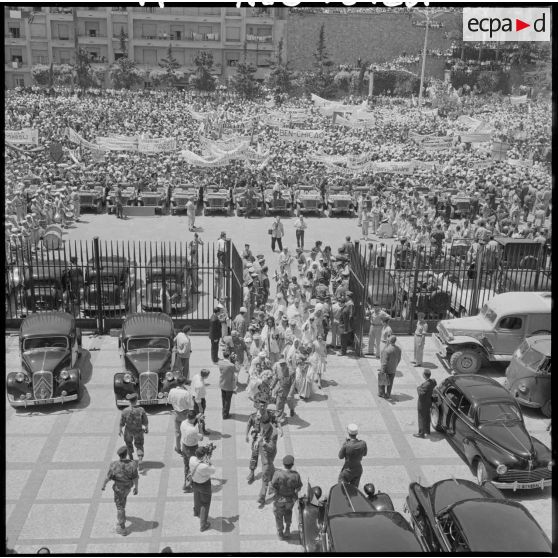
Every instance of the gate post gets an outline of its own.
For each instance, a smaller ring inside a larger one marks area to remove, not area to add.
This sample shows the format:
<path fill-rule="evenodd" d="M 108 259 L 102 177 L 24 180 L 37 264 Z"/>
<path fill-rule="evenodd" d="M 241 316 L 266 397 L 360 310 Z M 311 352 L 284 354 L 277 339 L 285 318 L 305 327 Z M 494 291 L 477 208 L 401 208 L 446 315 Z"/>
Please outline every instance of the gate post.
<path fill-rule="evenodd" d="M 226 242 L 226 252 L 223 264 L 223 279 L 224 285 L 225 299 L 227 306 L 227 312 L 231 318 L 232 308 L 231 286 L 232 266 L 232 260 L 231 239 L 227 237 Z"/>
<path fill-rule="evenodd" d="M 467 310 L 470 315 L 475 315 L 478 310 L 478 306 L 480 291 L 483 260 L 484 252 L 485 247 L 482 244 L 479 248 L 475 264 L 475 277 L 470 307 Z"/>
<path fill-rule="evenodd" d="M 103 307 L 102 294 L 101 269 L 100 258 L 99 237 L 95 236 L 93 240 L 94 264 L 96 276 L 97 306 L 97 330 L 100 334 L 104 333 Z"/>

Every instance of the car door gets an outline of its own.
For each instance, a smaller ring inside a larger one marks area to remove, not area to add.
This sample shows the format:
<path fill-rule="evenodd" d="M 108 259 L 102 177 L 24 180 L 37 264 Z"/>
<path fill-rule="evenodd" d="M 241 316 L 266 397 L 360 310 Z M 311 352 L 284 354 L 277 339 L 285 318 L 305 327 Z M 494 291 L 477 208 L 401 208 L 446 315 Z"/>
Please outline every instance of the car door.
<path fill-rule="evenodd" d="M 473 432 L 474 422 L 474 409 L 468 398 L 463 393 L 457 406 L 455 423 L 454 428 L 454 440 L 460 447 L 464 447 L 467 441 Z"/>
<path fill-rule="evenodd" d="M 73 368 L 76 366 L 79 355 L 78 338 L 77 334 L 76 334 L 73 340 L 72 346 L 71 349 L 71 367 Z M 71 338 L 70 338 L 69 342 L 72 342 Z"/>
<path fill-rule="evenodd" d="M 525 336 L 526 315 L 514 314 L 506 316 L 500 316 L 494 330 L 494 342 L 492 343 L 495 354 L 512 355 L 523 340 Z"/>
<path fill-rule="evenodd" d="M 445 403 L 443 411 L 442 423 L 448 436 L 453 437 L 455 433 L 456 423 L 458 418 L 457 411 L 462 395 L 459 389 L 453 385 L 447 388 L 445 395 Z"/>

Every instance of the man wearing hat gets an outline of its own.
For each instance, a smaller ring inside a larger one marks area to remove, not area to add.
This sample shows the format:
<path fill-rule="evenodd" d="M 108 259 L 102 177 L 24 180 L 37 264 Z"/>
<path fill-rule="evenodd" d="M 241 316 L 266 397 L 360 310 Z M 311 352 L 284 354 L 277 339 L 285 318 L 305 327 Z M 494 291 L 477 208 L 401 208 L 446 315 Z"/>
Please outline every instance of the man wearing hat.
<path fill-rule="evenodd" d="M 417 402 L 418 420 L 418 433 L 413 434 L 414 437 L 423 438 L 430 434 L 430 415 L 432 403 L 432 394 L 437 382 L 431 378 L 431 371 L 424 368 L 423 373 L 424 382 L 417 387 L 418 398 Z"/>
<path fill-rule="evenodd" d="M 297 499 L 298 493 L 302 487 L 302 483 L 299 473 L 293 470 L 294 462 L 294 457 L 291 455 L 286 455 L 283 459 L 283 463 L 284 469 L 274 471 L 271 485 L 275 492 L 274 503 L 273 509 L 275 518 L 278 535 L 281 540 L 290 536 L 290 527 L 292 519 L 292 510 Z"/>
<path fill-rule="evenodd" d="M 116 532 L 124 536 L 128 534 L 125 524 L 126 520 L 125 508 L 128 495 L 133 486 L 133 494 L 137 496 L 139 479 L 138 470 L 138 465 L 132 460 L 127 458 L 128 449 L 125 445 L 116 450 L 120 460 L 111 462 L 107 475 L 100 490 L 104 491 L 108 482 L 112 480 L 113 482 L 114 499 L 117 511 L 117 521 Z"/>
<path fill-rule="evenodd" d="M 138 395 L 135 393 L 129 393 L 126 397 L 130 402 L 130 406 L 125 408 L 122 412 L 120 421 L 119 436 L 122 436 L 124 428 L 124 441 L 128 450 L 129 459 L 133 459 L 133 445 L 135 444 L 138 456 L 138 469 L 140 468 L 144 453 L 144 433 L 148 434 L 148 420 L 147 415 L 143 407 L 137 405 Z"/>
<path fill-rule="evenodd" d="M 381 357 L 381 366 L 380 373 L 378 377 L 378 396 L 387 399 L 391 399 L 391 392 L 398 365 L 401 359 L 401 350 L 396 344 L 397 336 L 391 335 L 386 346 L 382 352 Z"/>
<path fill-rule="evenodd" d="M 243 306 L 239 310 L 239 314 L 235 317 L 232 323 L 232 328 L 237 331 L 241 339 L 244 339 L 247 329 L 247 320 L 246 322 L 247 308 Z"/>
<path fill-rule="evenodd" d="M 352 423 L 347 426 L 348 437 L 339 451 L 339 459 L 345 460 L 337 482 L 342 483 L 351 484 L 358 488 L 363 469 L 361 462 L 363 457 L 367 455 L 367 445 L 365 441 L 357 439 L 358 427 L 356 424 Z"/>
<path fill-rule="evenodd" d="M 295 371 L 289 369 L 285 358 L 281 357 L 278 362 L 273 365 L 274 381 L 272 387 L 272 391 L 276 398 L 276 405 L 277 419 L 283 425 L 287 420 L 284 410 L 286 403 L 290 411 L 290 417 L 295 416 L 295 401 L 294 397 L 295 385 Z"/>
<path fill-rule="evenodd" d="M 352 321 L 354 304 L 350 298 L 352 294 L 351 290 L 346 292 L 347 299 L 343 300 L 343 305 L 341 309 L 339 320 L 339 328 L 341 348 L 341 354 L 342 356 L 346 355 L 348 346 L 350 344 L 352 335 L 354 330 Z"/>
<path fill-rule="evenodd" d="M 259 454 L 261 458 L 262 472 L 262 484 L 258 499 L 261 508 L 265 504 L 265 500 L 269 485 L 275 471 L 274 460 L 277 453 L 277 449 L 278 431 L 275 425 L 275 417 L 273 412 L 268 409 L 266 413 L 261 418 L 261 428 L 260 435 L 257 442 Z"/>
<path fill-rule="evenodd" d="M 368 343 L 368 354 L 375 355 L 379 360 L 381 349 L 381 336 L 383 325 L 383 318 L 389 317 L 389 314 L 382 310 L 378 302 L 374 300 L 370 315 L 370 325 Z"/>

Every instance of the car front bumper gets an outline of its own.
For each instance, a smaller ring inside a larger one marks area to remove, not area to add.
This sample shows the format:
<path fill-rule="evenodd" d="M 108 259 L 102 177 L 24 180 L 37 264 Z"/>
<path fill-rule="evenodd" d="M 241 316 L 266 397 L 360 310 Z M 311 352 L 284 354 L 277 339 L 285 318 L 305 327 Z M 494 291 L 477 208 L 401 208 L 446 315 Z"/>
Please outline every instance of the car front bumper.
<path fill-rule="evenodd" d="M 446 358 L 447 358 L 447 346 L 440 337 L 439 333 L 435 333 L 431 336 L 434 341 L 435 347 L 436 345 L 437 352 L 441 357 Z"/>
<path fill-rule="evenodd" d="M 490 481 L 493 485 L 500 489 L 508 490 L 512 490 L 514 491 L 519 490 L 534 489 L 539 488 L 542 490 L 547 487 L 552 486 L 552 479 L 540 479 L 542 480 L 531 482 L 516 482 L 518 481 L 512 483 L 500 482 L 494 480 Z"/>
<path fill-rule="evenodd" d="M 164 405 L 168 404 L 167 396 L 159 399 L 138 399 L 137 402 L 138 405 Z M 130 406 L 130 401 L 126 399 L 117 399 L 116 404 L 120 406 Z"/>
<path fill-rule="evenodd" d="M 41 406 L 55 404 L 61 404 L 78 400 L 78 394 L 74 394 L 72 395 L 50 398 L 42 400 L 31 399 L 19 400 L 16 399 L 12 400 L 8 397 L 9 404 L 14 407 L 24 407 Z"/>

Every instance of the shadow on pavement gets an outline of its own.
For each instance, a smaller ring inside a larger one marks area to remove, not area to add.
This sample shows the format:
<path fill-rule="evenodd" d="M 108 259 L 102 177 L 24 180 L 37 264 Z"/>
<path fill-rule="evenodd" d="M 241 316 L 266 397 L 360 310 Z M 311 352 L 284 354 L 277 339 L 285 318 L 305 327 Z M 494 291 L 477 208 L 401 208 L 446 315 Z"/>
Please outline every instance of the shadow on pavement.
<path fill-rule="evenodd" d="M 222 439 L 226 439 L 232 437 L 228 434 L 224 434 L 218 431 L 212 430 L 210 430 L 210 433 L 208 437 L 210 441 L 217 441 Z M 233 414 L 231 414 L 232 418 Z"/>
<path fill-rule="evenodd" d="M 91 380 L 93 367 L 92 367 L 90 351 L 82 347 L 81 351 L 81 355 L 78 361 L 78 365 L 81 372 L 81 378 L 83 384 L 87 384 Z"/>
<path fill-rule="evenodd" d="M 142 471 L 147 471 L 153 469 L 161 469 L 165 467 L 165 466 L 164 462 L 144 460 L 146 461 L 142 461 Z"/>
<path fill-rule="evenodd" d="M 418 369 L 422 368 L 431 369 L 437 369 L 440 367 L 434 363 L 428 362 L 423 362 L 421 365 L 416 367 Z"/>
<path fill-rule="evenodd" d="M 247 422 L 249 417 L 249 415 L 240 413 L 231 413 L 230 416 L 232 419 L 237 420 L 241 422 Z"/>
<path fill-rule="evenodd" d="M 143 532 L 156 529 L 160 524 L 156 521 L 146 521 L 138 517 L 128 516 L 127 518 L 131 523 L 128 528 L 130 533 L 135 532 Z"/>
<path fill-rule="evenodd" d="M 392 393 L 391 398 L 391 400 L 388 400 L 389 402 L 393 404 L 393 403 L 407 401 L 416 399 L 412 396 L 407 394 L 396 394 Z"/>
<path fill-rule="evenodd" d="M 296 426 L 298 430 L 299 429 L 303 429 L 309 427 L 310 423 L 302 419 L 299 415 L 295 415 L 294 417 L 289 417 L 286 423 L 290 426 Z"/>
<path fill-rule="evenodd" d="M 237 523 L 239 519 L 239 515 L 228 517 L 220 517 L 214 518 L 210 520 L 212 530 L 216 530 L 225 533 L 233 531 L 235 527 L 235 523 Z"/>

